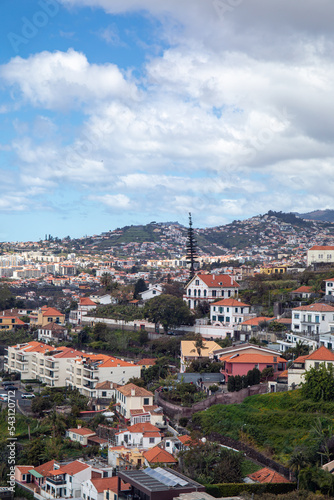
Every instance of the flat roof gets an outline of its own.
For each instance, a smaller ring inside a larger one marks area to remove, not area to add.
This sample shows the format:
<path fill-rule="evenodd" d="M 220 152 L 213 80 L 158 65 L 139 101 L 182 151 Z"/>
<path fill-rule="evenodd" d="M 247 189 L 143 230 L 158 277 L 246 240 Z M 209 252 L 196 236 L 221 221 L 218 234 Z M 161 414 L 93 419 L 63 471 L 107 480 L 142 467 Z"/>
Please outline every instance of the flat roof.
<path fill-rule="evenodd" d="M 169 468 L 159 468 L 161 467 L 154 469 L 149 468 L 142 470 L 133 469 L 133 470 L 118 471 L 118 476 L 124 481 L 139 489 L 144 489 L 150 492 L 164 491 L 173 489 L 189 491 L 189 489 L 200 489 L 205 492 L 205 487 L 199 483 Z M 168 476 L 171 475 L 177 484 L 173 485 L 168 481 L 162 480 L 159 478 L 161 471 L 164 471 Z M 147 473 L 148 469 L 154 471 L 152 475 Z"/>

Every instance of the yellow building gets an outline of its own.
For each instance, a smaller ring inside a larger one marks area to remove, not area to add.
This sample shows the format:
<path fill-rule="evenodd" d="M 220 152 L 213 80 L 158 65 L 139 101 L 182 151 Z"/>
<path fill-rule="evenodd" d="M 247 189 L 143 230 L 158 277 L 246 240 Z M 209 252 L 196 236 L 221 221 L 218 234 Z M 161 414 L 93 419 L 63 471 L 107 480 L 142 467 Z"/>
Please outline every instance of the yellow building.
<path fill-rule="evenodd" d="M 37 311 L 31 313 L 30 318 L 30 325 L 38 325 L 43 327 L 50 323 L 65 324 L 65 315 L 58 311 L 57 309 L 45 306 L 44 306 Z"/>
<path fill-rule="evenodd" d="M 269 275 L 274 274 L 281 274 L 286 273 L 287 268 L 285 267 L 287 266 L 276 266 L 278 267 L 261 268 L 260 271 L 261 274 L 265 274 Z"/>
<path fill-rule="evenodd" d="M 16 316 L 3 315 L 1 316 L 0 317 L 0 329 L 2 330 L 6 329 L 7 330 L 11 330 L 15 327 L 22 327 L 26 324 Z"/>

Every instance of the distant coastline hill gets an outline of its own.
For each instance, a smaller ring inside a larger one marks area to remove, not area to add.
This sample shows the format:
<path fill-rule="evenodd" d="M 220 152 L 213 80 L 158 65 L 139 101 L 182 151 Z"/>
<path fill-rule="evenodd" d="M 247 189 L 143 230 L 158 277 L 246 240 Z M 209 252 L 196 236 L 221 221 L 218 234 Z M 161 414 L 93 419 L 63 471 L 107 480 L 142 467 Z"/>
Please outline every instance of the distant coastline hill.
<path fill-rule="evenodd" d="M 328 209 L 324 210 L 317 210 L 307 213 L 299 214 L 295 214 L 302 218 L 308 220 L 320 221 L 325 222 L 334 222 L 334 210 Z"/>

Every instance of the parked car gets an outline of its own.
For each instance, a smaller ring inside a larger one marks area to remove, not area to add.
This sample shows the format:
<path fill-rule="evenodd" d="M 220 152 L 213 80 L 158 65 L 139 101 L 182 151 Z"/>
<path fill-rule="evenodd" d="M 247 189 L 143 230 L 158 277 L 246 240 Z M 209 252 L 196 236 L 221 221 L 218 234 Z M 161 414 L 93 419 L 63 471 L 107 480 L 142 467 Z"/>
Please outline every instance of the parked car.
<path fill-rule="evenodd" d="M 16 386 L 12 386 L 8 385 L 3 388 L 6 392 L 7 391 L 17 390 L 17 387 Z"/>
<path fill-rule="evenodd" d="M 34 394 L 26 393 L 22 393 L 21 396 L 22 399 L 30 399 L 35 398 L 35 395 Z"/>

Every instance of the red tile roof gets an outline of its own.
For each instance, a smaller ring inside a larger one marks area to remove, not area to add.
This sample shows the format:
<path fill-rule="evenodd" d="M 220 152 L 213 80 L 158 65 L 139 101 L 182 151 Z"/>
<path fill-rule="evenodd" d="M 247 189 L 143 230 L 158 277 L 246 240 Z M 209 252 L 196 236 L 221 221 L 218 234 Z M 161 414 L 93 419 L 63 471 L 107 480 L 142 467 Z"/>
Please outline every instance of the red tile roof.
<path fill-rule="evenodd" d="M 80 306 L 92 306 L 96 307 L 97 305 L 96 303 L 92 301 L 89 297 L 82 297 L 84 298 L 80 298 Z"/>
<path fill-rule="evenodd" d="M 325 347 L 323 346 L 320 348 L 308 355 L 306 359 L 310 360 L 327 361 L 334 361 L 334 353 Z"/>
<path fill-rule="evenodd" d="M 91 479 L 91 481 L 98 493 L 102 493 L 107 490 L 111 490 L 117 494 L 118 492 L 118 478 L 119 477 L 115 476 L 113 477 L 99 478 Z M 121 489 L 122 491 L 130 489 L 130 485 L 121 481 Z"/>
<path fill-rule="evenodd" d="M 290 481 L 280 474 L 274 471 L 267 468 L 264 468 L 254 473 L 248 475 L 249 478 L 259 483 L 290 483 Z"/>
<path fill-rule="evenodd" d="M 134 433 L 139 433 L 154 432 L 158 432 L 160 436 L 160 432 L 158 428 L 148 422 L 144 422 L 142 423 L 138 423 L 128 427 L 128 431 Z"/>
<path fill-rule="evenodd" d="M 56 309 L 54 308 L 46 308 L 45 310 L 43 306 L 42 308 L 43 312 L 42 313 L 43 316 L 64 316 L 63 314 Z"/>
<path fill-rule="evenodd" d="M 197 274 L 193 279 L 199 278 L 200 279 L 210 288 L 239 288 L 240 285 L 229 275 L 225 274 L 216 275 L 204 274 Z"/>
<path fill-rule="evenodd" d="M 306 311 L 325 312 L 334 312 L 334 306 L 328 305 L 329 304 L 318 303 L 314 303 L 309 305 L 297 307 L 298 308 L 293 308 L 292 311 Z"/>
<path fill-rule="evenodd" d="M 153 448 L 144 452 L 143 455 L 148 462 L 151 463 L 177 463 L 177 460 L 170 453 L 165 450 L 161 448 L 157 446 Z"/>
<path fill-rule="evenodd" d="M 277 318 L 269 317 L 254 317 L 256 318 L 251 318 L 239 324 L 246 325 L 251 325 L 258 326 L 260 322 L 268 322 L 273 321 Z"/>
<path fill-rule="evenodd" d="M 90 467 L 90 466 L 84 463 L 77 460 L 66 465 L 62 466 L 62 469 L 63 473 L 66 473 L 70 475 L 74 475 Z"/>
<path fill-rule="evenodd" d="M 308 250 L 334 250 L 334 246 L 324 246 L 316 245 L 312 247 Z"/>
<path fill-rule="evenodd" d="M 56 460 L 52 460 L 38 466 L 34 468 L 35 471 L 44 476 L 47 476 L 50 471 L 54 469 L 55 461 Z"/>
<path fill-rule="evenodd" d="M 236 356 L 235 354 L 230 355 L 221 357 L 219 361 L 224 361 L 230 363 L 236 364 L 240 364 L 244 363 L 249 364 L 255 363 L 256 364 L 281 363 L 285 363 L 288 361 L 278 355 L 276 356 L 257 354 L 249 354 L 240 354 Z M 276 361 L 273 360 L 276 359 Z"/>
<path fill-rule="evenodd" d="M 290 293 L 311 293 L 312 289 L 312 287 L 310 286 L 301 286 L 295 290 L 294 290 Z"/>
<path fill-rule="evenodd" d="M 67 431 L 83 436 L 94 435 L 95 433 L 95 432 L 87 428 L 71 428 Z"/>
<path fill-rule="evenodd" d="M 222 306 L 241 307 L 250 307 L 250 305 L 237 300 L 238 299 L 230 298 L 226 298 L 228 299 L 223 299 L 217 302 L 212 303 L 211 306 Z"/>

